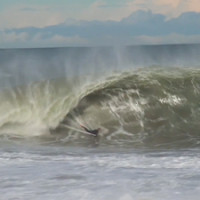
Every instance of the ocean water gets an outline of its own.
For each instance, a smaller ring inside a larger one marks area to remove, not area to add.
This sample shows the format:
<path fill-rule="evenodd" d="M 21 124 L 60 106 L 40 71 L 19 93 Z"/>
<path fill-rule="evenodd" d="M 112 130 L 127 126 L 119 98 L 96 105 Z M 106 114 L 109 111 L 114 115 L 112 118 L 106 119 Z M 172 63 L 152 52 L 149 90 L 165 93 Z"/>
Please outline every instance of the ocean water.
<path fill-rule="evenodd" d="M 191 199 L 195 200 L 199 199 L 200 189 L 200 123 L 200 45 L 161 45 L 157 46 L 103 47 L 50 48 L 42 49 L 14 49 L 0 50 L 0 199 L 4 200 L 19 199 L 57 199 L 111 199 L 122 200 Z M 80 125 L 84 125 L 90 129 L 100 128 L 98 136 L 87 135 Z"/>

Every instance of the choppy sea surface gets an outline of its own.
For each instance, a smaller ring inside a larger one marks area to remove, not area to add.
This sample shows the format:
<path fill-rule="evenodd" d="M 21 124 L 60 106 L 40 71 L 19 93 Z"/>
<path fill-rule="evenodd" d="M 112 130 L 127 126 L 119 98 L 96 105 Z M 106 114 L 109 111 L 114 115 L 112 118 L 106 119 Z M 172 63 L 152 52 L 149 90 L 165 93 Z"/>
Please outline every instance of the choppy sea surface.
<path fill-rule="evenodd" d="M 1 178 L 0 187 L 0 198 L 4 200 L 19 199 L 52 199 L 61 198 L 73 200 L 78 199 L 114 199 L 118 200 L 181 199 L 199 199 L 200 189 L 200 123 L 200 45 L 162 45 L 158 46 L 146 46 L 102 48 L 58 48 L 36 49 L 14 49 L 0 50 L 0 174 Z M 80 125 L 84 125 L 90 129 L 101 128 L 98 136 L 87 135 Z"/>

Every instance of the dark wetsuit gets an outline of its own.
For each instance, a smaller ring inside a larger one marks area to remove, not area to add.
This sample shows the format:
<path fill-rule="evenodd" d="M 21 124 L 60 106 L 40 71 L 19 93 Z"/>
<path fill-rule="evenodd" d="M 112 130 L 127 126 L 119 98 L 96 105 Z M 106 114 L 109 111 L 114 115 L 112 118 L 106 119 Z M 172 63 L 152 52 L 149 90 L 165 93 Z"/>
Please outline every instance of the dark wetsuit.
<path fill-rule="evenodd" d="M 98 129 L 90 130 L 85 127 L 86 126 L 81 125 L 82 128 L 87 132 L 95 136 L 97 136 L 99 132 L 99 127 Z"/>

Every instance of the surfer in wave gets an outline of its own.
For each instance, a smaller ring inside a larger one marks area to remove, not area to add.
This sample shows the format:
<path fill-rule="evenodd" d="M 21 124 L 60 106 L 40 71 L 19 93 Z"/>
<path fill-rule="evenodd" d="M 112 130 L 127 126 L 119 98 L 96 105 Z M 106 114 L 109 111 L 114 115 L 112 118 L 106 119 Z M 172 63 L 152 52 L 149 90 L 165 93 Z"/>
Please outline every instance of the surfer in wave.
<path fill-rule="evenodd" d="M 100 130 L 100 128 L 91 130 L 82 125 L 80 125 L 85 131 L 93 135 L 93 136 L 97 136 Z"/>

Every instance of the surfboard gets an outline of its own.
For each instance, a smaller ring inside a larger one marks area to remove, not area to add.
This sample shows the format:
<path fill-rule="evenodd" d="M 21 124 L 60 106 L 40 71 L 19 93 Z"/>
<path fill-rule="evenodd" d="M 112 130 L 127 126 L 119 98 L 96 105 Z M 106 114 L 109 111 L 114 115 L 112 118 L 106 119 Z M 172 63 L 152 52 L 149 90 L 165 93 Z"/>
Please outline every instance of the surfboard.
<path fill-rule="evenodd" d="M 61 126 L 75 131 L 78 132 L 85 134 L 90 135 L 94 137 L 95 137 L 97 136 L 91 133 L 89 133 L 85 131 L 83 131 L 81 130 L 67 125 L 63 124 L 61 124 Z"/>

